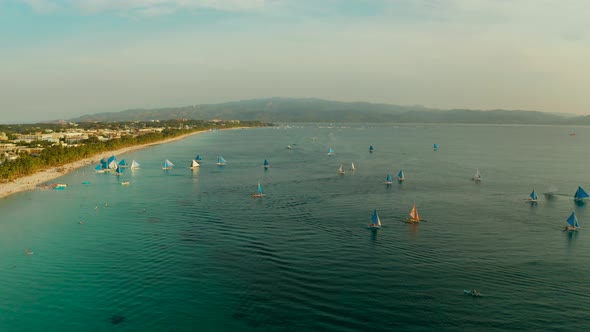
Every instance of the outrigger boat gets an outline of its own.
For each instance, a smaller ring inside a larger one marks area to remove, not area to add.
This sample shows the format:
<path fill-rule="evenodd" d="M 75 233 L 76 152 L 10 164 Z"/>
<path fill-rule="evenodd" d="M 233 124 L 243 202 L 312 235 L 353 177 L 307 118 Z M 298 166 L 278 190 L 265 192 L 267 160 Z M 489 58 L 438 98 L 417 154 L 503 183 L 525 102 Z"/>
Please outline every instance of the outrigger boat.
<path fill-rule="evenodd" d="M 474 297 L 479 297 L 484 296 L 477 290 L 464 290 L 464 294 L 466 295 L 470 295 Z"/>
<path fill-rule="evenodd" d="M 575 214 L 575 212 L 572 212 L 572 213 L 568 219 L 566 221 L 568 225 L 564 227 L 563 231 L 578 231 L 580 227 L 578 220 Z"/>
<path fill-rule="evenodd" d="M 380 229 L 381 227 L 381 222 L 376 210 L 376 208 L 371 218 L 372 223 L 367 225 L 366 228 L 371 229 Z"/>
<path fill-rule="evenodd" d="M 405 221 L 405 222 L 410 223 L 417 223 L 424 220 L 420 218 L 420 217 L 416 207 L 416 205 L 414 202 L 412 209 L 410 213 L 410 218 Z"/>
<path fill-rule="evenodd" d="M 251 197 L 257 198 L 258 197 L 262 197 L 266 195 L 263 192 L 262 186 L 261 185 L 259 181 L 258 185 L 258 189 L 257 193 L 253 194 L 251 194 Z"/>
<path fill-rule="evenodd" d="M 343 170 L 343 166 L 341 163 L 340 165 L 337 172 L 338 175 L 344 175 L 345 173 L 344 168 Z"/>

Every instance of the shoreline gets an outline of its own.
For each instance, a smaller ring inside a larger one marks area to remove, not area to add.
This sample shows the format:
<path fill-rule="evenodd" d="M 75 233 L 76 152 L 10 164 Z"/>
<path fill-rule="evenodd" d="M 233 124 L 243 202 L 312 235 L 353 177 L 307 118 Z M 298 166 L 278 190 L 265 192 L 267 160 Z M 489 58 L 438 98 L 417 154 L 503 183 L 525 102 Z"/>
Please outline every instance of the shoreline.
<path fill-rule="evenodd" d="M 110 155 L 118 155 L 156 145 L 168 143 L 186 138 L 198 134 L 211 131 L 207 130 L 198 131 L 175 137 L 161 141 L 138 145 L 131 146 L 108 152 L 102 152 L 97 154 L 65 165 L 52 167 L 48 169 L 23 177 L 17 179 L 11 182 L 5 183 L 0 183 L 0 199 L 2 199 L 19 192 L 35 190 L 44 188 L 43 184 L 67 174 L 74 170 L 91 164 L 98 163 L 105 154 Z M 228 130 L 248 128 L 250 127 L 233 127 L 235 128 L 219 129 L 220 130 Z"/>

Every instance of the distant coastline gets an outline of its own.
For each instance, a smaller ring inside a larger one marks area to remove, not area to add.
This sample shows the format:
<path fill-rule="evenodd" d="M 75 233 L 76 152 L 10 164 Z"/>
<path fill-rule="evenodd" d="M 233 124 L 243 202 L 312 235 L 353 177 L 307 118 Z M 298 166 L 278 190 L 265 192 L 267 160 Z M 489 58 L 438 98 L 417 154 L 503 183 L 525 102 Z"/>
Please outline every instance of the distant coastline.
<path fill-rule="evenodd" d="M 85 166 L 98 163 L 105 153 L 101 152 L 89 157 L 67 164 L 50 168 L 27 176 L 18 178 L 10 182 L 4 183 L 0 183 L 0 199 L 20 192 L 41 189 L 45 188 L 49 186 L 48 182 L 65 175 L 72 171 Z M 190 136 L 210 131 L 209 128 L 205 130 L 197 131 L 160 141 L 126 147 L 116 150 L 111 151 L 107 154 L 114 155 L 119 155 L 133 151 L 156 145 L 168 143 L 175 141 L 181 140 Z M 229 130 L 249 128 L 250 127 L 232 127 L 218 130 Z"/>

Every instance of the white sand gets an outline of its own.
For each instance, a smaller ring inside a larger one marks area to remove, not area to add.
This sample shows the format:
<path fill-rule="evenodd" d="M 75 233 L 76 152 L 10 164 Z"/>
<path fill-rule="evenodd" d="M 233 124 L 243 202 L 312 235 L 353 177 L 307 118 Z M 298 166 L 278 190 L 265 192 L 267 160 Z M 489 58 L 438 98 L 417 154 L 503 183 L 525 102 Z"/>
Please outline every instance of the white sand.
<path fill-rule="evenodd" d="M 157 142 L 132 146 L 109 152 L 102 152 L 94 156 L 64 165 L 47 169 L 28 176 L 19 178 L 11 182 L 5 183 L 0 183 L 0 198 L 3 198 L 15 193 L 31 190 L 43 188 L 42 185 L 50 181 L 66 174 L 78 168 L 92 164 L 97 164 L 105 154 L 112 155 L 120 155 L 132 151 L 154 145 L 168 143 L 174 141 L 183 139 L 189 136 L 209 131 L 209 129 L 188 134 Z M 227 128 L 230 129 L 240 129 L 243 127 L 238 127 L 236 128 Z"/>

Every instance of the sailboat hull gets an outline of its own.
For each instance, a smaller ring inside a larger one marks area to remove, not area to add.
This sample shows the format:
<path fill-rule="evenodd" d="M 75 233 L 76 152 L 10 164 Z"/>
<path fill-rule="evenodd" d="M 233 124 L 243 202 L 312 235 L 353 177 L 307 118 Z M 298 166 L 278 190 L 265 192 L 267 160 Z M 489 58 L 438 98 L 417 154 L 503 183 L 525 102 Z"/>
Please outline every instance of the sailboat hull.
<path fill-rule="evenodd" d="M 260 197 L 264 197 L 266 195 L 264 194 L 251 194 L 251 197 L 256 198 Z"/>
<path fill-rule="evenodd" d="M 370 225 L 365 226 L 365 228 L 372 230 L 382 229 L 381 228 L 381 226 L 377 225 L 370 224 Z"/>

